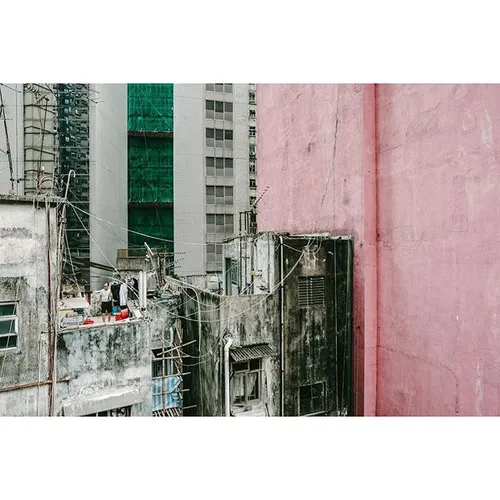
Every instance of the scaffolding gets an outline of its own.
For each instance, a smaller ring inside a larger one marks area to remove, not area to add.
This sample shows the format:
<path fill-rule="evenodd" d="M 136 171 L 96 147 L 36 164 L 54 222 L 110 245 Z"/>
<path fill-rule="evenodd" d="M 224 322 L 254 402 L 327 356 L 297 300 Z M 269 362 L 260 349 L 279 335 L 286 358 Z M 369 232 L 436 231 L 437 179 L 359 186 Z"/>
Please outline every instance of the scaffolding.
<path fill-rule="evenodd" d="M 168 251 L 173 251 L 173 204 L 174 200 L 173 183 L 173 84 L 129 84 L 128 89 L 128 172 L 129 230 L 145 234 L 150 238 L 132 233 L 129 236 L 129 248 L 139 247 L 146 243 L 157 248 L 161 243 L 157 238 L 171 241 L 163 244 Z"/>
<path fill-rule="evenodd" d="M 24 195 L 53 194 L 57 189 L 57 179 L 56 181 L 58 159 L 57 155 L 58 145 L 57 120 L 57 103 L 53 84 L 34 84 L 23 84 L 24 149 Z"/>

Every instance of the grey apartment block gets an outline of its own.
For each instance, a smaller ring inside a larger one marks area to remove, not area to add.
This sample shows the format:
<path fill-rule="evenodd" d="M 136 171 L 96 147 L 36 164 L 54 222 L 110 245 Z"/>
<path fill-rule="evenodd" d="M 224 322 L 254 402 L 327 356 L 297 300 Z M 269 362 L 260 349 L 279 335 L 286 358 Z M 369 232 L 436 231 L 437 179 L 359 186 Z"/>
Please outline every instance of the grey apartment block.
<path fill-rule="evenodd" d="M 174 86 L 174 190 L 175 194 L 174 235 L 176 258 L 176 274 L 180 276 L 200 276 L 209 273 L 221 273 L 223 268 L 222 251 L 222 242 L 239 234 L 240 212 L 247 212 L 256 198 L 257 188 L 255 184 L 256 157 L 256 125 L 255 84 L 180 84 Z"/>

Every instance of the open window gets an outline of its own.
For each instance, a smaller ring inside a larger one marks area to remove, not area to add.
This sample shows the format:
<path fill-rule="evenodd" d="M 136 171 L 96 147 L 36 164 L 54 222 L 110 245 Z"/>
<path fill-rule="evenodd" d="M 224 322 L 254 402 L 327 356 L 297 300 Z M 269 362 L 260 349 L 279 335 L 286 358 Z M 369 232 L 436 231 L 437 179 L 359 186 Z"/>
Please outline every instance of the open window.
<path fill-rule="evenodd" d="M 232 404 L 238 406 L 244 406 L 259 401 L 261 396 L 261 378 L 262 360 L 260 358 L 247 361 L 232 363 Z"/>

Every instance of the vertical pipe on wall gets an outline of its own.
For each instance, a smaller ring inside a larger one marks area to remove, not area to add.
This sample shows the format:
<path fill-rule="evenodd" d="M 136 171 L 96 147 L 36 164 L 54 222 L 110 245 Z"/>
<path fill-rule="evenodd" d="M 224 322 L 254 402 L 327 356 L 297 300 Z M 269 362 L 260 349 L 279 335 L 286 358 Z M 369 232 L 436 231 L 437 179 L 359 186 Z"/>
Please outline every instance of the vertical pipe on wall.
<path fill-rule="evenodd" d="M 53 354 L 52 323 L 54 310 L 52 301 L 53 299 L 52 295 L 51 268 L 51 237 L 50 203 L 47 197 L 45 197 L 45 204 L 47 223 L 47 290 L 48 312 L 47 327 L 48 337 L 48 378 L 51 382 L 49 389 L 49 416 L 53 416 L 54 409 L 53 402 L 53 394 L 54 388 L 52 379 L 53 375 L 54 361 Z"/>
<path fill-rule="evenodd" d="M 376 127 L 376 84 L 364 85 L 363 94 L 363 139 L 364 149 L 363 153 L 364 173 L 364 258 L 365 262 L 364 271 L 364 360 L 363 387 L 364 391 L 363 402 L 363 414 L 367 416 L 376 416 L 377 384 L 377 347 L 378 325 L 378 307 L 377 282 L 378 278 L 377 257 L 377 155 L 376 150 L 377 146 Z"/>
<path fill-rule="evenodd" d="M 283 237 L 279 235 L 280 243 L 280 364 L 281 378 L 280 382 L 281 404 L 281 416 L 285 416 L 284 409 L 284 400 L 285 402 L 284 393 L 284 282 L 284 266 L 283 243 Z"/>
<path fill-rule="evenodd" d="M 225 385 L 225 416 L 230 418 L 230 371 L 229 354 L 229 350 L 233 342 L 233 338 L 229 337 L 226 342 L 224 346 L 224 363 Z"/>

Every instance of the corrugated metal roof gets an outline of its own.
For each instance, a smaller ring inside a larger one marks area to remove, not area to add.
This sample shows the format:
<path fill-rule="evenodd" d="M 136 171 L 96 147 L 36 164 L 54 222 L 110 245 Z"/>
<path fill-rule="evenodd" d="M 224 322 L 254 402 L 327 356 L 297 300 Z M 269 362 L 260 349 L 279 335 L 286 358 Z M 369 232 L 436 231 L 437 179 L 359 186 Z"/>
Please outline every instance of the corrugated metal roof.
<path fill-rule="evenodd" d="M 230 354 L 233 361 L 238 362 L 261 358 L 264 357 L 272 357 L 276 355 L 273 349 L 267 344 L 261 344 L 252 346 L 238 347 L 230 349 Z"/>
<path fill-rule="evenodd" d="M 154 411 L 153 414 L 154 417 L 181 417 L 182 415 L 182 408 L 180 407 L 176 407 L 172 408 L 161 410 Z"/>

